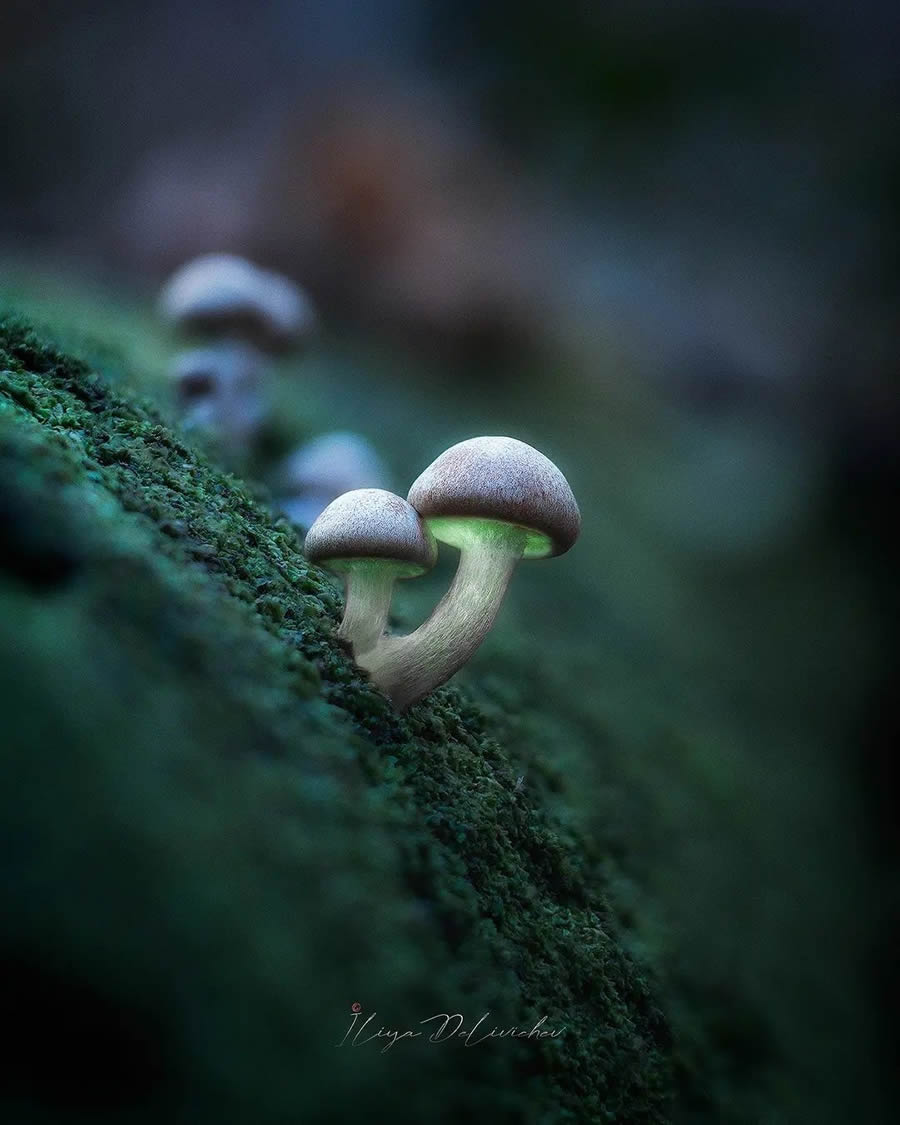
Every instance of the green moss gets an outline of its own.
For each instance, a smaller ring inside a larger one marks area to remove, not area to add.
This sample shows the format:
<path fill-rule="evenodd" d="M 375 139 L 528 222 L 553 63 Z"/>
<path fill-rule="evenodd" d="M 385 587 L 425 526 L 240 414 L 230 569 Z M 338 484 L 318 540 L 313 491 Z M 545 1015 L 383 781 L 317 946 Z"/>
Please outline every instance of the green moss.
<path fill-rule="evenodd" d="M 91 1071 L 63 1107 L 90 1115 L 110 1107 L 138 1114 L 137 1089 L 150 1119 L 199 1119 L 211 1112 L 232 1121 L 346 1120 L 355 1107 L 376 1107 L 395 1121 L 439 1120 L 660 1122 L 667 1120 L 671 1083 L 669 1033 L 642 968 L 626 951 L 604 891 L 610 866 L 544 798 L 539 766 L 525 787 L 490 721 L 454 689 L 443 689 L 402 717 L 366 682 L 333 637 L 342 605 L 333 583 L 303 560 L 296 532 L 169 430 L 156 409 L 45 342 L 18 319 L 0 322 L 0 487 L 7 565 L 0 578 L 5 784 L 0 789 L 10 892 L 4 935 L 24 1007 L 42 1003 L 59 1030 L 43 1057 L 65 1058 L 65 1008 L 78 1034 L 95 1032 L 129 1081 L 107 1084 Z M 465 1012 L 469 1024 L 488 1009 L 493 1027 L 566 1026 L 558 1040 L 486 1043 L 475 1049 L 401 1042 L 389 1053 L 337 1047 L 356 999 L 390 1028 L 412 1027 L 436 1012 Z M 47 1119 L 58 1120 L 60 1105 L 47 1103 Z M 20 1093 L 31 1092 L 23 1062 Z"/>

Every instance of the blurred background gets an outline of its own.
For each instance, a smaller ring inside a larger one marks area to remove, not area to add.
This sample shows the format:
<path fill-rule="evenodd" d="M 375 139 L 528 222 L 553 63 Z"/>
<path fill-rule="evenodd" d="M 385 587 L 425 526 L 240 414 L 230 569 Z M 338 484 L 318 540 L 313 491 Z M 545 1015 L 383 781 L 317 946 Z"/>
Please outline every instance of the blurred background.
<path fill-rule="evenodd" d="M 301 352 L 275 360 L 264 421 L 251 448 L 229 462 L 264 496 L 278 491 L 278 467 L 298 444 L 329 431 L 352 431 L 371 442 L 400 493 L 447 444 L 480 433 L 508 433 L 537 445 L 563 468 L 583 508 L 584 536 L 568 557 L 518 573 L 499 626 L 462 677 L 527 769 L 556 771 L 560 810 L 607 848 L 630 943 L 658 972 L 683 1059 L 683 1121 L 886 1121 L 897 989 L 897 648 L 895 634 L 900 330 L 898 20 L 895 4 L 756 0 L 515 3 L 465 0 L 197 1 L 134 5 L 33 0 L 0 9 L 0 292 L 12 304 L 44 320 L 179 418 L 167 371 L 180 343 L 155 308 L 160 285 L 187 259 L 215 250 L 243 255 L 300 283 L 318 312 L 319 333 Z M 420 620 L 450 576 L 451 558 L 397 596 L 398 625 Z"/>

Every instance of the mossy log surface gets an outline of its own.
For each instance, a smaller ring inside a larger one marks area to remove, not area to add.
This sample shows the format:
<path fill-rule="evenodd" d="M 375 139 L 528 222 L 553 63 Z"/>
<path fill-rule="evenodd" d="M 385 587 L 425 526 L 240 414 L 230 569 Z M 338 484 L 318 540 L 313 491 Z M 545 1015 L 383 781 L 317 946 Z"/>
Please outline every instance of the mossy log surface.
<path fill-rule="evenodd" d="M 0 693 L 2 700 L 3 945 L 9 1018 L 21 1029 L 10 1065 L 13 1109 L 30 1120 L 336 1122 L 358 1117 L 406 1122 L 463 1120 L 644 1123 L 670 1120 L 671 1041 L 646 970 L 626 952 L 604 885 L 608 863 L 528 785 L 519 786 L 509 754 L 486 719 L 453 688 L 442 689 L 401 717 L 365 679 L 333 636 L 342 607 L 332 582 L 304 560 L 296 532 L 164 424 L 156 409 L 46 342 L 18 318 L 0 320 Z M 481 1029 L 565 1028 L 557 1038 L 430 1043 L 420 1020 L 456 1011 Z M 341 1045 L 356 1001 L 373 1019 L 367 1029 L 424 1030 L 419 1039 Z"/>

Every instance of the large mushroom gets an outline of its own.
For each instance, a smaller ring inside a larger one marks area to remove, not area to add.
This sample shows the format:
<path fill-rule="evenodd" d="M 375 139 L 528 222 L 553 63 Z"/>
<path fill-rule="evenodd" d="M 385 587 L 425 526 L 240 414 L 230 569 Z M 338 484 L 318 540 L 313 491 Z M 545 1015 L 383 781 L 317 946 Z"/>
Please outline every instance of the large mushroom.
<path fill-rule="evenodd" d="M 439 456 L 412 485 L 407 498 L 436 538 L 460 549 L 459 565 L 450 589 L 425 623 L 408 636 L 385 636 L 357 661 L 401 711 L 447 681 L 478 649 L 496 618 L 512 573 L 519 561 L 561 555 L 573 545 L 580 531 L 581 515 L 567 480 L 551 460 L 529 445 L 511 437 L 479 437 L 458 443 Z"/>
<path fill-rule="evenodd" d="M 337 635 L 350 643 L 357 660 L 378 642 L 385 630 L 395 580 L 418 576 L 435 565 L 437 551 L 434 539 L 413 507 L 403 498 L 383 489 L 366 488 L 348 491 L 328 505 L 307 532 L 303 550 L 309 559 L 341 575 L 345 583 L 345 613 Z"/>

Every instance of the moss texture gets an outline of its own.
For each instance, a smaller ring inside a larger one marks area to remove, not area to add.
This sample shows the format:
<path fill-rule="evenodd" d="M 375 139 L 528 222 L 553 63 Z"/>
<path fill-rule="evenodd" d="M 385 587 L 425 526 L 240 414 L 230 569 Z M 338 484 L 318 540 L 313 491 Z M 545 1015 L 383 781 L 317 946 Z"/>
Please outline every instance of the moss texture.
<path fill-rule="evenodd" d="M 443 689 L 401 718 L 363 678 L 333 637 L 341 602 L 328 578 L 304 562 L 296 532 L 169 429 L 156 409 L 40 339 L 21 319 L 0 322 L 0 682 L 5 780 L 0 790 L 7 900 L 3 932 L 13 1018 L 39 1015 L 38 1030 L 21 1036 L 11 1071 L 19 1119 L 57 1120 L 115 1112 L 121 1120 L 342 1121 L 363 1110 L 396 1121 L 660 1122 L 668 1120 L 672 1081 L 670 1037 L 644 968 L 627 953 L 605 889 L 615 871 L 544 798 L 541 785 L 520 785 L 502 731 L 454 689 Z M 482 1044 L 402 1042 L 381 1054 L 377 1044 L 336 1047 L 350 1024 L 352 1001 L 379 1026 L 403 1030 L 438 1012 L 463 1012 L 468 1027 L 489 1010 L 485 1027 L 566 1027 L 559 1038 Z"/>

